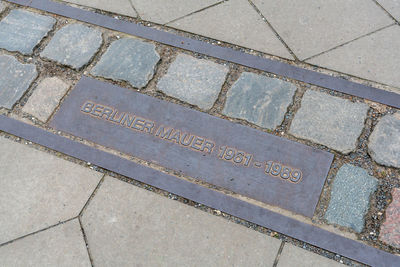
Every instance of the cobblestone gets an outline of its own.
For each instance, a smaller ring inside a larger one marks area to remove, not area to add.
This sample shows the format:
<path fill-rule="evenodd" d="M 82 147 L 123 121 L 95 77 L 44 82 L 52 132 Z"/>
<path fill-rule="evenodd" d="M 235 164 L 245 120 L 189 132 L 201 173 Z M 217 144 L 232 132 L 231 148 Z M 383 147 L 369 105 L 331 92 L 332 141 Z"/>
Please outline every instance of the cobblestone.
<path fill-rule="evenodd" d="M 368 109 L 368 105 L 361 103 L 356 103 L 320 92 L 308 90 L 302 99 L 301 106 L 294 119 L 290 128 L 290 133 L 300 138 L 307 139 L 344 153 L 348 153 L 352 151 L 356 148 L 358 138 L 362 131 L 367 114 Z"/>
<path fill-rule="evenodd" d="M 124 38 L 113 42 L 101 59 L 91 72 L 94 75 L 112 79 L 118 81 L 128 81 L 133 87 L 140 88 L 145 87 L 154 74 L 155 67 L 160 58 L 155 49 L 155 45 L 135 39 L 129 38 Z"/>
<path fill-rule="evenodd" d="M 388 208 L 387 208 L 385 217 L 385 221 L 381 226 L 379 239 L 385 243 L 391 245 L 400 249 L 400 188 L 395 188 L 392 192 L 392 201 Z"/>
<path fill-rule="evenodd" d="M 3 48 L 9 51 L 17 51 L 23 54 L 32 54 L 34 48 L 48 33 L 53 27 L 56 21 L 54 18 L 47 16 L 40 15 L 35 13 L 24 10 L 16 9 L 18 10 L 12 10 L 0 23 L 0 48 Z M 0 7 L 0 13 L 1 11 L 1 5 Z"/>
<path fill-rule="evenodd" d="M 99 49 L 103 41 L 101 32 L 93 28 L 80 24 L 77 23 L 65 26 L 58 31 L 56 33 L 40 55 L 44 58 L 55 61 L 63 65 L 70 66 L 75 69 L 79 69 L 88 63 Z"/>
<path fill-rule="evenodd" d="M 228 72 L 228 68 L 222 65 L 206 60 L 197 59 L 193 57 L 182 54 L 181 53 L 171 65 L 166 75 L 161 78 L 157 85 L 158 89 L 170 96 L 174 97 L 191 104 L 196 105 L 202 109 L 207 110 L 211 108 L 216 100 L 223 84 L 226 76 Z"/>
<path fill-rule="evenodd" d="M 370 137 L 368 146 L 371 157 L 378 163 L 384 165 L 393 167 L 400 168 L 400 111 L 392 115 L 386 115 L 379 121 Z"/>
<path fill-rule="evenodd" d="M 369 207 L 369 200 L 370 196 L 377 188 L 377 180 L 372 176 L 368 175 L 367 171 L 359 167 L 358 167 L 347 164 L 340 168 L 333 183 L 333 186 L 331 194 L 331 198 L 325 217 L 330 223 L 334 223 L 343 226 L 351 228 L 357 232 L 361 232 L 364 226 L 364 216 Z"/>
<path fill-rule="evenodd" d="M 283 119 L 288 107 L 291 103 L 296 90 L 296 86 L 290 83 L 277 79 L 251 73 L 243 73 L 228 92 L 227 94 L 227 98 L 223 113 L 227 116 L 243 119 L 265 128 L 273 129 L 282 123 Z"/>
<path fill-rule="evenodd" d="M 29 87 L 30 85 L 37 76 L 37 71 L 35 65 L 31 64 L 24 64 L 20 63 L 17 59 L 12 56 L 6 55 L 0 55 L 0 106 L 6 108 L 11 109 L 13 106 L 22 96 Z"/>
<path fill-rule="evenodd" d="M 23 111 L 32 115 L 45 123 L 59 103 L 61 99 L 65 94 L 69 87 L 69 85 L 65 83 L 57 77 L 50 77 L 52 78 L 47 78 L 42 81 L 35 90 L 24 107 L 23 106 Z"/>

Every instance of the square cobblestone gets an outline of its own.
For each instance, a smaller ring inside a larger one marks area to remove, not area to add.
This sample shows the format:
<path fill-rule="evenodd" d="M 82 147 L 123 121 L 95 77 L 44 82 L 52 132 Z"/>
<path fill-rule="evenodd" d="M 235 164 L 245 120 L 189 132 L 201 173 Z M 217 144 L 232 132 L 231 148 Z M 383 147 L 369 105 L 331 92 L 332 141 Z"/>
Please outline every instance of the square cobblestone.
<path fill-rule="evenodd" d="M 370 137 L 368 146 L 370 155 L 377 163 L 388 166 L 393 167 L 400 168 L 400 111 L 392 115 L 387 115 L 380 119 Z"/>
<path fill-rule="evenodd" d="M 6 108 L 11 109 L 13 106 L 22 96 L 29 87 L 38 74 L 35 65 L 31 64 L 24 64 L 20 63 L 17 59 L 12 56 L 6 55 L 1 55 L 0 58 L 0 106 Z"/>
<path fill-rule="evenodd" d="M 368 210 L 370 195 L 376 191 L 378 183 L 375 177 L 368 175 L 367 171 L 361 168 L 347 164 L 344 164 L 339 170 L 333 183 L 331 194 L 331 198 L 325 217 L 329 222 L 351 228 L 357 232 L 361 232 L 364 226 L 364 216 Z"/>
<path fill-rule="evenodd" d="M 69 85 L 65 83 L 57 77 L 45 78 L 40 84 L 39 84 L 26 104 L 23 108 L 23 111 L 32 115 L 44 122 L 49 118 L 61 99 L 65 94 L 69 87 Z"/>
<path fill-rule="evenodd" d="M 266 77 L 266 76 L 245 72 L 239 78 L 228 92 L 225 106 L 222 113 L 228 116 L 243 119 L 265 128 L 273 129 L 282 123 L 283 119 L 288 107 L 292 102 L 296 90 L 296 86 L 288 82 L 283 81 L 279 79 Z"/>
<path fill-rule="evenodd" d="M 294 119 L 290 128 L 290 133 L 299 138 L 306 139 L 326 146 L 343 153 L 349 153 L 356 149 L 357 141 L 364 127 L 364 122 L 366 118 L 368 109 L 368 105 L 361 103 L 354 103 L 349 100 L 339 98 L 320 92 L 308 90 L 302 99 L 301 106 Z"/>
<path fill-rule="evenodd" d="M 153 44 L 130 38 L 123 38 L 112 43 L 101 59 L 91 72 L 94 75 L 119 81 L 128 81 L 133 87 L 140 88 L 145 87 L 154 74 L 155 67 L 160 58 L 159 54 L 155 51 L 155 45 Z"/>
<path fill-rule="evenodd" d="M 76 23 L 65 26 L 58 31 L 56 33 L 40 55 L 44 58 L 55 61 L 60 64 L 70 66 L 75 69 L 79 69 L 88 63 L 99 49 L 103 41 L 101 31 Z"/>
<path fill-rule="evenodd" d="M 225 66 L 210 61 L 208 60 L 198 59 L 181 53 L 171 65 L 166 75 L 161 78 L 157 85 L 158 89 L 168 95 L 197 106 L 202 109 L 207 110 L 211 108 L 218 97 L 219 93 L 224 82 L 229 69 Z"/>
<path fill-rule="evenodd" d="M 395 188 L 392 192 L 392 201 L 386 210 L 385 221 L 381 226 L 379 238 L 381 241 L 385 243 L 400 249 L 400 188 Z"/>
<path fill-rule="evenodd" d="M 53 27 L 56 21 L 54 18 L 47 16 L 40 15 L 35 13 L 24 10 L 16 9 L 18 10 L 12 10 L 0 23 L 0 48 L 3 48 L 9 51 L 16 51 L 25 54 L 32 54 L 34 48 L 48 33 Z"/>

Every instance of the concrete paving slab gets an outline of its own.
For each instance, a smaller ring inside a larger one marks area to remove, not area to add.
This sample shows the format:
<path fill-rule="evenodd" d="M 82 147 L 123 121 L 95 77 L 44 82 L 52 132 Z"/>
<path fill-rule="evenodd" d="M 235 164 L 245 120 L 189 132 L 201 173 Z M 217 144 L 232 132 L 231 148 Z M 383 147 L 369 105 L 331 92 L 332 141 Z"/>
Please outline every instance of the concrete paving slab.
<path fill-rule="evenodd" d="M 25 54 L 32 54 L 34 48 L 48 33 L 53 27 L 56 21 L 55 19 L 49 16 L 45 16 L 24 10 L 20 9 L 13 9 L 0 23 L 0 47 L 9 51 L 16 51 Z"/>
<path fill-rule="evenodd" d="M 0 55 L 0 107 L 11 109 L 15 103 L 19 100 L 29 87 L 36 78 L 38 74 L 35 65 L 31 64 L 23 64 L 18 61 L 15 57 L 7 55 Z"/>
<path fill-rule="evenodd" d="M 130 0 L 115 0 L 111 1 L 107 0 L 67 0 L 66 2 L 94 8 L 103 10 L 128 16 L 132 17 L 136 17 L 137 15 L 130 2 Z"/>
<path fill-rule="evenodd" d="M 196 0 L 167 0 L 169 1 L 161 0 L 131 0 L 135 8 L 139 14 L 142 19 L 161 24 L 164 24 L 171 21 L 214 4 L 220 2 L 220 0 L 204 0 L 200 1 Z"/>
<path fill-rule="evenodd" d="M 166 94 L 191 104 L 196 105 L 202 109 L 207 110 L 211 108 L 217 99 L 229 69 L 225 66 L 213 62 L 208 60 L 199 59 L 183 54 L 179 54 L 168 70 L 167 74 L 163 76 L 157 84 L 157 88 Z"/>
<path fill-rule="evenodd" d="M 344 164 L 339 170 L 333 183 L 330 202 L 326 212 L 325 217 L 329 222 L 351 228 L 357 232 L 361 232 L 364 226 L 364 214 L 368 211 L 370 195 L 377 189 L 378 182 L 376 178 L 369 175 L 365 169 L 347 164 Z"/>
<path fill-rule="evenodd" d="M 300 267 L 339 267 L 343 265 L 335 261 L 306 250 L 295 246 L 286 242 L 281 254 L 278 262 L 277 267 L 295 267 L 293 266 Z"/>
<path fill-rule="evenodd" d="M 391 245 L 395 247 L 400 248 L 400 189 L 396 188 L 392 190 L 392 201 L 386 210 L 384 223 L 381 226 L 379 237 L 380 240 L 387 244 Z"/>
<path fill-rule="evenodd" d="M 107 176 L 83 215 L 82 222 L 86 234 L 94 265 L 99 266 L 130 266 L 133 262 L 137 265 L 154 266 L 272 266 L 281 242 L 273 238 L 198 210 L 194 208 L 158 195 Z"/>
<path fill-rule="evenodd" d="M 349 1 L 345 0 L 326 1 L 324 0 L 309 0 L 299 1 L 285 0 L 281 1 L 267 0 L 254 0 L 255 5 L 259 8 L 262 13 L 292 50 L 297 57 L 302 60 L 332 48 L 383 27 L 394 23 L 387 14 L 372 1 L 358 0 Z"/>
<path fill-rule="evenodd" d="M 111 79 L 118 81 L 128 81 L 133 87 L 140 88 L 145 87 L 154 74 L 156 65 L 160 58 L 159 54 L 155 50 L 155 45 L 150 43 L 144 42 L 137 39 L 129 38 L 124 38 L 113 42 L 97 64 L 91 72 L 93 75 Z"/>
<path fill-rule="evenodd" d="M 292 102 L 297 87 L 293 84 L 282 80 L 246 72 L 242 74 L 232 87 L 227 93 L 226 103 L 222 113 L 228 116 L 243 119 L 265 128 L 274 129 L 281 124 L 288 107 Z"/>
<path fill-rule="evenodd" d="M 378 3 L 382 5 L 385 9 L 387 11 L 397 20 L 400 21 L 400 1 L 398 0 L 377 0 Z"/>
<path fill-rule="evenodd" d="M 0 244 L 42 229 L 77 216 L 92 193 L 100 180 L 101 174 L 91 170 L 29 147 L 1 137 L 0 142 L 0 215 Z"/>
<path fill-rule="evenodd" d="M 99 49 L 103 41 L 101 32 L 97 30 L 79 23 L 75 23 L 63 27 L 58 31 L 56 33 L 45 48 L 40 54 L 41 57 L 61 63 L 59 64 L 70 66 L 75 69 L 79 69 L 88 63 Z"/>
<path fill-rule="evenodd" d="M 261 17 L 247 1 L 237 0 L 230 0 L 214 7 L 205 10 L 168 24 L 170 26 L 178 29 L 234 44 L 285 58 L 293 59 L 289 52 L 276 36 L 274 32 L 269 27 L 262 19 Z"/>
<path fill-rule="evenodd" d="M 22 110 L 27 113 L 31 114 L 40 120 L 46 122 L 51 115 L 54 110 L 58 105 L 61 99 L 66 93 L 70 86 L 60 79 L 56 77 L 50 77 L 44 79 L 37 87 L 33 93 L 29 98 Z"/>
<path fill-rule="evenodd" d="M 366 79 L 400 88 L 400 77 L 397 72 L 392 70 L 397 69 L 399 65 L 400 51 L 400 26 L 394 25 L 387 28 L 362 38 L 311 59 L 306 62 L 319 66 L 338 71 Z M 396 92 L 400 93 L 400 89 Z"/>
<path fill-rule="evenodd" d="M 51 266 L 91 266 L 90 261 L 79 223 L 77 219 L 65 223 L 57 226 L 13 242 L 4 246 L 0 247 L 0 266 L 42 266 L 40 267 Z"/>
<path fill-rule="evenodd" d="M 400 112 L 390 115 L 386 115 L 379 121 L 369 139 L 368 149 L 371 156 L 377 163 L 388 166 L 393 167 L 400 168 Z"/>
<path fill-rule="evenodd" d="M 339 98 L 320 92 L 309 90 L 304 94 L 301 104 L 301 108 L 297 112 L 290 128 L 290 133 L 297 137 L 310 140 L 317 143 L 325 145 L 331 148 L 346 154 L 352 152 L 356 147 L 358 138 L 362 131 L 367 114 L 368 109 L 368 105 L 361 103 L 354 103 L 349 100 Z"/>

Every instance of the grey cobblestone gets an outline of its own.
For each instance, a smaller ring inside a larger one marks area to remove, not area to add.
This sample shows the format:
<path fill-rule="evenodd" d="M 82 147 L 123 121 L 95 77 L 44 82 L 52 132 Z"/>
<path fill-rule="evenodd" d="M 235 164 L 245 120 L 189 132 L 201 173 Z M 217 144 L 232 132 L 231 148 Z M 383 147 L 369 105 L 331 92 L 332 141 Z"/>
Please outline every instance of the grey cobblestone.
<path fill-rule="evenodd" d="M 158 89 L 170 96 L 174 97 L 191 104 L 196 105 L 202 109 L 206 110 L 211 108 L 216 100 L 223 84 L 226 76 L 228 72 L 228 68 L 222 65 L 206 60 L 197 59 L 193 57 L 182 54 L 181 53 L 171 65 L 166 75 L 161 78 L 157 85 Z"/>
<path fill-rule="evenodd" d="M 103 41 L 101 32 L 97 30 L 81 24 L 77 23 L 65 26 L 56 33 L 44 50 L 40 55 L 44 58 L 55 61 L 63 65 L 70 66 L 75 69 L 79 69 L 89 62 L 91 59 L 99 49 Z"/>
<path fill-rule="evenodd" d="M 155 67 L 160 58 L 155 49 L 155 45 L 153 44 L 130 38 L 123 38 L 112 43 L 97 65 L 94 68 L 91 72 L 94 75 L 119 81 L 126 81 L 136 88 L 141 88 L 147 85 L 147 84 L 154 74 Z"/>
<path fill-rule="evenodd" d="M 364 216 L 368 209 L 370 196 L 376 189 L 378 184 L 377 179 L 372 176 L 368 175 L 367 170 L 347 164 L 341 167 L 338 172 L 334 181 L 331 194 L 331 198 L 325 217 L 329 222 L 351 228 L 358 232 L 361 232 L 364 226 Z"/>
<path fill-rule="evenodd" d="M 228 92 L 227 94 L 227 98 L 223 113 L 228 116 L 243 119 L 268 129 L 273 129 L 282 123 L 283 119 L 288 107 L 291 103 L 297 87 L 290 83 L 277 79 L 251 73 L 243 73 Z"/>
<path fill-rule="evenodd" d="M 52 78 L 47 78 L 42 81 L 35 90 L 24 107 L 23 106 L 23 111 L 28 113 L 34 116 L 45 123 L 52 113 L 59 103 L 59 102 L 66 92 L 68 90 L 69 86 L 57 77 L 50 77 Z"/>
<path fill-rule="evenodd" d="M 6 108 L 11 109 L 14 104 L 18 101 L 29 87 L 33 81 L 37 76 L 37 71 L 35 65 L 31 64 L 24 64 L 20 63 L 17 59 L 12 56 L 6 55 L 0 55 L 0 106 Z"/>
<path fill-rule="evenodd" d="M 343 153 L 349 153 L 356 148 L 358 138 L 362 131 L 367 114 L 368 109 L 368 105 L 361 103 L 354 103 L 349 100 L 339 98 L 320 92 L 308 90 L 302 99 L 301 106 L 294 119 L 290 128 L 290 133 L 297 137 L 310 140 L 317 143 L 325 145 Z"/>
<path fill-rule="evenodd" d="M 24 10 L 16 9 L 18 10 L 12 10 L 0 23 L 0 48 L 3 48 L 9 51 L 17 51 L 23 54 L 32 54 L 34 47 L 44 38 L 54 25 L 56 21 L 54 18 L 47 16 L 40 15 L 35 13 Z M 1 11 L 1 2 L 0 4 L 0 13 Z"/>
<path fill-rule="evenodd" d="M 400 111 L 392 115 L 386 115 L 379 121 L 370 137 L 368 146 L 371 157 L 378 163 L 384 165 L 393 167 L 400 168 Z"/>

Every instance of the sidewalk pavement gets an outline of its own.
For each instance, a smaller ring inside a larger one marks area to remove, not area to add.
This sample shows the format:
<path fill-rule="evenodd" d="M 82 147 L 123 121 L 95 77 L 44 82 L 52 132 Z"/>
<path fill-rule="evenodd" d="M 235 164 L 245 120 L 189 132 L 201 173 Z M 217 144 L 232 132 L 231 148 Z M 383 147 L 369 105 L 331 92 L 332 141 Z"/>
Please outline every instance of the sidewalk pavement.
<path fill-rule="evenodd" d="M 0 113 L 50 131 L 49 122 L 82 75 L 86 75 L 233 122 L 332 153 L 335 157 L 317 208 L 312 219 L 277 209 L 281 213 L 395 254 L 399 254 L 400 196 L 398 192 L 400 172 L 400 113 L 398 109 L 377 103 L 225 62 L 47 13 L 10 4 L 4 1 L 0 5 Z M 216 266 L 321 266 L 358 265 L 353 261 L 234 217 L 99 168 L 5 133 L 0 133 L 0 258 L 0 266 L 74 266 L 78 265 L 109 266 L 209 265 Z M 308 62 L 337 53 L 331 61 L 327 58 L 322 64 L 342 61 L 337 66 L 352 69 L 346 73 L 369 79 L 366 75 L 374 75 L 373 81 L 389 85 L 391 90 L 398 90 L 398 76 L 393 66 L 398 66 L 397 32 L 399 25 L 374 1 L 337 1 L 332 5 L 316 1 L 304 6 L 287 1 L 279 1 L 279 7 L 272 1 L 172 1 L 165 7 L 162 1 L 136 1 L 110 4 L 106 1 L 89 1 L 80 3 L 185 30 L 292 60 Z M 396 17 L 396 6 L 387 1 L 378 1 Z M 144 165 L 155 168 L 151 163 L 140 161 Z"/>
<path fill-rule="evenodd" d="M 389 86 L 389 89 L 400 93 L 400 79 L 395 70 L 399 66 L 400 50 L 396 48 L 400 46 L 400 4 L 398 0 L 338 0 L 330 1 L 320 0 L 284 1 L 262 0 L 230 0 L 226 1 L 210 0 L 205 1 L 185 0 L 164 1 L 160 0 L 118 0 L 114 1 L 100 0 L 93 1 L 83 0 L 71 0 L 67 2 L 137 18 L 144 21 L 168 26 L 173 28 L 264 53 L 286 59 L 313 65 Z"/>

